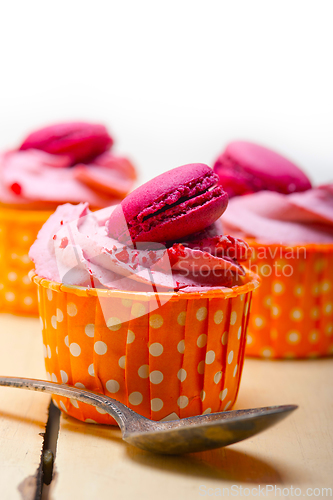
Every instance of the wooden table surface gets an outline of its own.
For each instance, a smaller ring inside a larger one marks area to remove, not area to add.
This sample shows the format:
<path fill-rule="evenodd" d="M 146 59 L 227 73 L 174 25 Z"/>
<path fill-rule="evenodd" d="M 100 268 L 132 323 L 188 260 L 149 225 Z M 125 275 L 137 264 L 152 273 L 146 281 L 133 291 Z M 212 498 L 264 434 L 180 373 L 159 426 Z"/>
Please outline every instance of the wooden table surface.
<path fill-rule="evenodd" d="M 246 359 L 237 408 L 242 408 L 292 403 L 299 405 L 299 409 L 278 425 L 257 436 L 226 448 L 178 457 L 156 456 L 134 448 L 122 442 L 119 429 L 90 424 L 84 424 L 64 415 L 61 416 L 55 464 L 54 478 L 49 488 L 44 488 L 43 500 L 146 499 L 172 500 L 195 499 L 225 496 L 287 498 L 298 496 L 310 496 L 322 498 L 333 496 L 333 358 L 327 359 L 296 361 L 270 361 Z M 36 472 L 39 466 L 44 432 L 48 416 L 49 395 L 0 387 L 0 500 L 36 499 Z M 0 373 L 6 375 L 45 378 L 41 335 L 38 319 L 0 315 Z"/>

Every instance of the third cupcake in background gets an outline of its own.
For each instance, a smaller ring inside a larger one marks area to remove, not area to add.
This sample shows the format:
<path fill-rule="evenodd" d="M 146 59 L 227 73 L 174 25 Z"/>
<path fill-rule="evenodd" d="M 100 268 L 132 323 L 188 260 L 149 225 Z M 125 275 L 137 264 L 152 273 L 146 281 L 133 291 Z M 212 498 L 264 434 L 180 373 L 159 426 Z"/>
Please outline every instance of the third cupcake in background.
<path fill-rule="evenodd" d="M 253 253 L 249 266 L 262 277 L 262 286 L 254 293 L 248 333 L 246 355 L 277 358 L 310 357 L 324 356 L 333 354 L 333 183 L 312 188 L 310 181 L 300 168 L 279 154 L 257 145 L 245 142 L 232 142 L 218 159 L 214 167 L 231 198 L 228 210 L 223 217 L 224 231 L 245 239 L 252 245 Z"/>
<path fill-rule="evenodd" d="M 40 228 L 58 205 L 68 202 L 76 203 L 87 202 L 95 209 L 104 207 L 118 203 L 132 188 L 137 175 L 135 169 L 129 159 L 112 153 L 113 139 L 104 125 L 81 122 L 71 122 L 52 125 L 33 132 L 16 148 L 0 153 L 0 251 L 1 259 L 0 288 L 0 311 L 37 315 L 37 301 L 35 290 L 28 277 L 32 264 L 28 256 L 28 251 Z"/>

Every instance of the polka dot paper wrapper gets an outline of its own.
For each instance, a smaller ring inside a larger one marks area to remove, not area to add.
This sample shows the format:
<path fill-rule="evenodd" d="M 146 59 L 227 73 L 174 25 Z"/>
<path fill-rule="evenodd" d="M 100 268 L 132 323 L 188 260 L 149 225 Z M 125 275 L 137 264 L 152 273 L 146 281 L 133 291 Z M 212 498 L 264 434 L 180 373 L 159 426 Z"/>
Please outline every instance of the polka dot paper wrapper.
<path fill-rule="evenodd" d="M 251 271 L 256 271 L 262 280 L 261 285 L 253 294 L 252 309 L 249 322 L 246 355 L 267 358 L 307 358 L 328 356 L 333 354 L 333 245 L 307 245 L 295 247 L 276 245 L 266 245 L 251 241 L 254 252 L 250 265 Z"/>
<path fill-rule="evenodd" d="M 48 211 L 25 210 L 13 209 L 5 207 L 0 207 L 0 312 L 3 312 L 26 315 L 38 316 L 38 304 L 36 291 L 36 287 L 31 281 L 28 275 L 29 271 L 33 268 L 33 264 L 29 258 L 28 254 L 30 247 L 35 240 L 40 229 L 52 212 Z"/>
<path fill-rule="evenodd" d="M 159 299 L 164 304 L 156 308 L 156 294 L 90 289 L 68 286 L 35 276 L 33 280 L 37 284 L 44 345 L 46 371 L 51 380 L 103 393 L 118 400 L 144 416 L 156 420 L 179 418 L 231 409 L 236 400 L 243 366 L 246 334 L 252 290 L 258 285 L 257 277 L 249 273 L 247 283 L 236 288 L 202 293 L 172 294 L 159 294 Z M 81 420 L 115 425 L 115 421 L 92 406 L 63 397 L 53 396 L 54 401 L 60 409 Z"/>

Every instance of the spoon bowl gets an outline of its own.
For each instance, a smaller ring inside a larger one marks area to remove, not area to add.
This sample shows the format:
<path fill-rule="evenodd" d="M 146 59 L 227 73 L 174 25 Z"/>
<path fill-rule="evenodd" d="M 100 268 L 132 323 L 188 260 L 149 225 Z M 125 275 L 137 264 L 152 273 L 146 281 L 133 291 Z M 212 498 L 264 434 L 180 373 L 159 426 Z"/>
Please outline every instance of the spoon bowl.
<path fill-rule="evenodd" d="M 0 386 L 5 386 L 37 391 L 71 398 L 92 405 L 105 411 L 115 419 L 121 430 L 123 440 L 137 447 L 154 453 L 165 454 L 180 454 L 208 450 L 225 446 L 247 439 L 270 427 L 284 418 L 298 407 L 294 405 L 271 406 L 260 408 L 228 411 L 197 416 L 169 421 L 154 421 L 140 415 L 123 404 L 107 396 L 71 386 L 41 380 L 12 377 L 0 377 Z"/>

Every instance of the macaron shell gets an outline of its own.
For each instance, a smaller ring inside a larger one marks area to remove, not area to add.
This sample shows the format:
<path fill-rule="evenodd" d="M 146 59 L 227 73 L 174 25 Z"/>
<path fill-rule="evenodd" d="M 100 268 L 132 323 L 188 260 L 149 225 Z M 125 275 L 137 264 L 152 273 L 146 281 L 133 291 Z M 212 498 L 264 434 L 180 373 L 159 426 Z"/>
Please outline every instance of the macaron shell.
<path fill-rule="evenodd" d="M 230 196 L 249 193 L 264 190 L 268 190 L 275 191 L 287 194 L 298 191 L 304 191 L 311 188 L 311 182 L 303 172 L 296 165 L 286 158 L 275 152 L 262 146 L 248 142 L 242 141 L 234 141 L 227 146 L 224 152 L 217 160 L 214 166 L 214 171 L 219 175 L 221 183 Z"/>
<path fill-rule="evenodd" d="M 204 229 L 220 217 L 226 208 L 228 197 L 221 187 L 217 188 L 217 196 L 208 190 L 218 183 L 218 176 L 214 174 L 211 168 L 203 164 L 191 164 L 176 168 L 162 174 L 141 186 L 127 196 L 115 210 L 108 221 L 107 226 L 109 235 L 122 241 L 154 241 L 163 242 L 180 238 Z"/>

